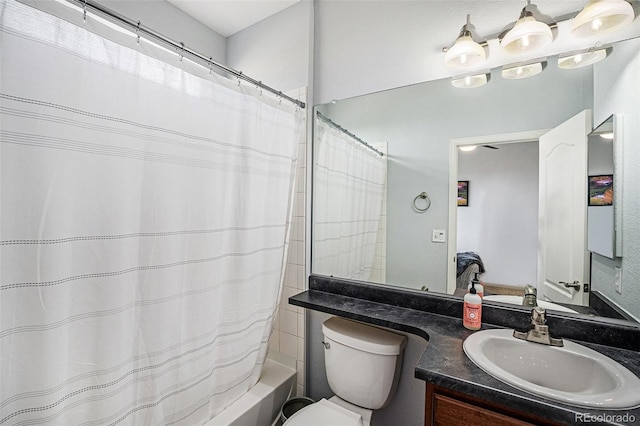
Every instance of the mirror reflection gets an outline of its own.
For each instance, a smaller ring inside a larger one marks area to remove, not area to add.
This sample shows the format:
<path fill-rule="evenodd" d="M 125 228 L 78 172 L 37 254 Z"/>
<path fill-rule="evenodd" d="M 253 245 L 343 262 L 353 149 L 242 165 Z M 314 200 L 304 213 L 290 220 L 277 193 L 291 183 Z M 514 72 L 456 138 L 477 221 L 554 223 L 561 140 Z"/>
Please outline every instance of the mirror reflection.
<path fill-rule="evenodd" d="M 601 124 L 588 136 L 588 215 L 587 238 L 589 251 L 596 253 L 611 259 L 622 256 L 620 231 L 620 215 L 615 216 L 620 209 L 615 206 L 620 204 L 615 195 L 616 178 L 622 174 L 621 164 L 615 165 L 614 160 L 614 153 L 621 142 L 620 138 L 616 141 L 615 128 L 620 118 L 611 116 Z"/>
<path fill-rule="evenodd" d="M 587 133 L 609 117 L 637 116 L 639 110 L 637 93 L 640 88 L 632 70 L 640 63 L 638 38 L 616 43 L 607 59 L 590 67 L 568 70 L 549 64 L 542 74 L 523 80 L 503 80 L 498 69 L 491 72 L 490 84 L 474 89 L 455 89 L 446 78 L 317 106 L 315 110 L 330 121 L 314 116 L 314 156 L 312 246 L 312 273 L 452 294 L 464 293 L 466 278 L 459 279 L 456 268 L 457 253 L 477 254 L 483 270 L 480 279 L 490 286 L 487 295 L 522 296 L 525 284 L 536 286 L 539 300 L 556 303 L 586 314 L 632 319 L 640 317 L 640 285 L 631 278 L 640 275 L 640 249 L 634 234 L 617 234 L 616 245 L 625 246 L 625 256 L 601 254 L 587 243 L 587 194 L 588 190 Z M 560 148 L 550 149 L 553 154 L 572 144 L 563 141 L 563 126 L 580 115 L 582 122 L 583 157 L 561 160 L 541 152 L 539 139 L 548 135 L 560 140 Z M 622 219 L 637 210 L 639 201 L 630 195 L 638 181 L 638 167 L 628 166 L 617 179 L 624 194 L 615 194 Z M 553 183 L 541 211 L 540 179 L 562 179 L 577 162 L 583 164 L 580 178 L 566 185 L 575 195 L 555 195 L 560 184 Z M 640 136 L 634 120 L 625 120 L 623 130 L 624 138 Z M 582 249 L 567 249 L 570 240 L 581 239 Z M 569 259 L 553 265 L 557 252 Z M 458 147 L 476 145 L 475 151 L 463 152 Z M 459 205 L 458 182 L 463 184 L 460 196 L 467 205 Z M 580 210 L 568 201 L 573 198 L 580 200 Z M 547 156 L 549 160 L 542 173 L 540 162 Z M 594 296 L 605 301 L 595 307 Z M 620 221 L 618 228 L 633 232 Z M 349 144 L 354 134 L 361 142 Z M 623 156 L 628 144 L 616 155 Z M 596 151 L 589 154 L 590 164 Z"/>

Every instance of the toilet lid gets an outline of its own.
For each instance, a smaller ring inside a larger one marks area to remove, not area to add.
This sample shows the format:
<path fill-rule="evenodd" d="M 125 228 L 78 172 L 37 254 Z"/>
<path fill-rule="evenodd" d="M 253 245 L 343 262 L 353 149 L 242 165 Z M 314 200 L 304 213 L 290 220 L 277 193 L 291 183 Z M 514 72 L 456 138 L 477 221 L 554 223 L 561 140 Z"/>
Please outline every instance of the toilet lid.
<path fill-rule="evenodd" d="M 292 415 L 284 424 L 287 426 L 307 426 L 311 424 L 315 426 L 362 426 L 363 422 L 360 415 L 338 405 L 325 399 L 321 400 L 305 407 Z"/>

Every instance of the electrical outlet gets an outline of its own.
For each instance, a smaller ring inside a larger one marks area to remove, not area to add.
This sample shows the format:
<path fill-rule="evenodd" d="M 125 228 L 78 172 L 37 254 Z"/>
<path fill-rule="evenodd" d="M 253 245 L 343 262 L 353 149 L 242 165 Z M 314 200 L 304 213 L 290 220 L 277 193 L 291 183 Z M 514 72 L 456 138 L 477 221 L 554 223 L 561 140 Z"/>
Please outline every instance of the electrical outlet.
<path fill-rule="evenodd" d="M 615 267 L 615 281 L 614 285 L 615 287 L 615 291 L 620 294 L 622 294 L 621 284 L 622 278 L 621 276 L 622 272 L 620 267 Z"/>
<path fill-rule="evenodd" d="M 432 236 L 432 242 L 446 243 L 446 237 L 445 230 L 435 229 L 433 229 Z"/>

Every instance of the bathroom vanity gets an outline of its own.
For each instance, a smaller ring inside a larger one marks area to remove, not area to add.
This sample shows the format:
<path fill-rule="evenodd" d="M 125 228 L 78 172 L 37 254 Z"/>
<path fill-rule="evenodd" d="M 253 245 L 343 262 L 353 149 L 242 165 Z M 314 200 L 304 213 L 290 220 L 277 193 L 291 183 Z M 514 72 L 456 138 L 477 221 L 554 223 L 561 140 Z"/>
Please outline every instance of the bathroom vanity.
<path fill-rule="evenodd" d="M 528 393 L 506 384 L 481 370 L 463 352 L 463 342 L 472 332 L 463 328 L 461 319 L 462 305 L 461 300 L 452 296 L 402 290 L 353 281 L 311 275 L 308 290 L 288 299 L 293 305 L 348 318 L 417 335 L 428 341 L 425 351 L 414 367 L 414 377 L 426 381 L 425 424 L 461 424 L 463 417 L 470 424 L 576 424 L 581 418 L 590 423 L 603 419 L 597 424 L 632 424 L 640 419 L 640 407 L 622 410 L 594 410 L 563 404 Z M 640 326 L 617 320 L 603 321 L 572 314 L 548 313 L 548 324 L 553 334 L 564 339 L 576 341 L 613 359 L 640 377 Z M 488 304 L 483 307 L 483 329 L 502 328 L 527 329 L 531 314 L 521 307 L 495 308 Z"/>
<path fill-rule="evenodd" d="M 556 424 L 538 416 L 477 398 L 428 383 L 427 382 L 425 406 L 425 425 L 437 425 L 470 424 L 482 426 L 523 425 L 535 425 Z"/>

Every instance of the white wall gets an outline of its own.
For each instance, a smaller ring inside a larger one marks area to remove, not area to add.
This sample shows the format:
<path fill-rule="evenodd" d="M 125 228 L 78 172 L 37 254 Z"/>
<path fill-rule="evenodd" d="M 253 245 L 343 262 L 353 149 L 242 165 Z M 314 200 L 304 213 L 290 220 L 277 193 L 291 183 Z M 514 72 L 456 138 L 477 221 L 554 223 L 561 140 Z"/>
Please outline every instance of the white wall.
<path fill-rule="evenodd" d="M 229 37 L 227 47 L 227 65 L 232 68 L 245 73 L 269 86 L 285 92 L 290 90 L 309 86 L 312 66 L 313 20 L 313 2 L 305 0 L 302 1 Z"/>
<path fill-rule="evenodd" d="M 457 208 L 458 234 L 457 251 L 473 251 L 480 255 L 486 270 L 481 276 L 482 282 L 512 286 L 537 285 L 538 207 L 538 142 L 526 142 L 525 143 L 499 144 L 497 150 L 480 147 L 470 152 L 458 152 L 458 180 L 469 180 L 469 206 Z"/>
<path fill-rule="evenodd" d="M 599 124 L 612 114 L 621 114 L 623 121 L 623 132 L 622 137 L 623 185 L 622 192 L 615 195 L 621 197 L 624 207 L 622 220 L 623 238 L 623 255 L 621 259 L 612 260 L 593 254 L 592 269 L 592 288 L 601 292 L 625 309 L 637 312 L 640 301 L 640 237 L 640 177 L 640 151 L 638 142 L 640 138 L 640 86 L 638 78 L 640 74 L 640 40 L 634 40 L 625 44 L 624 49 L 619 47 L 603 62 L 594 77 L 594 94 L 595 98 L 594 123 Z M 616 266 L 622 266 L 622 293 L 617 293 L 614 288 Z M 624 59 L 632 52 L 636 57 L 630 61 Z"/>
<path fill-rule="evenodd" d="M 133 1 L 111 0 L 101 0 L 100 3 L 116 12 L 134 20 L 139 20 L 143 26 L 147 27 L 179 43 L 181 42 L 195 51 L 212 58 L 219 63 L 225 64 L 226 56 L 226 39 L 200 22 L 185 13 L 181 10 L 164 0 L 141 0 Z"/>

